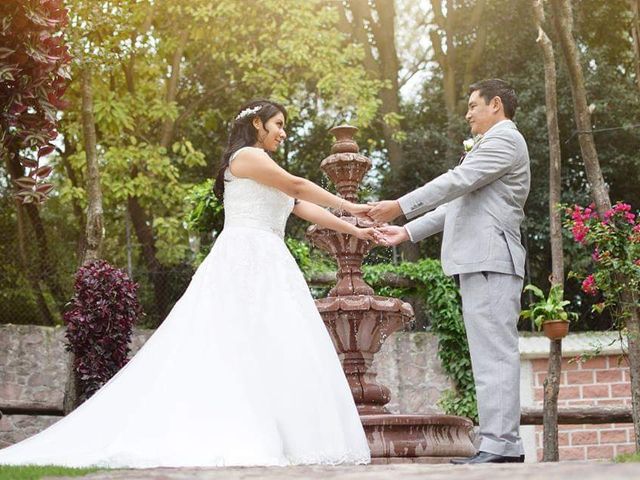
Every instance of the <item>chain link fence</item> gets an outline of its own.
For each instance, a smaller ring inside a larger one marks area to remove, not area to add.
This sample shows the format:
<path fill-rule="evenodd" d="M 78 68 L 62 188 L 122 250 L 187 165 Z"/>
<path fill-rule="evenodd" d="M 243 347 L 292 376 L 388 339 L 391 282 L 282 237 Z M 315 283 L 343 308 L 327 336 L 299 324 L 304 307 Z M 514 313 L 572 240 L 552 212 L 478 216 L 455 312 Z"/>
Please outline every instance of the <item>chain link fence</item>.
<path fill-rule="evenodd" d="M 39 213 L 24 209 L 20 219 L 12 199 L 4 197 L 0 199 L 0 323 L 54 325 L 63 325 L 63 314 L 67 304 L 73 295 L 74 279 L 78 264 L 79 253 L 82 249 L 77 239 L 82 237 L 77 227 L 48 218 L 44 221 Z M 141 262 L 141 246 L 128 236 L 129 241 L 125 248 L 131 255 L 119 255 L 117 260 L 106 258 L 111 264 L 126 271 L 139 286 L 139 299 L 145 314 L 140 320 L 140 326 L 153 327 L 159 325 L 185 290 L 194 272 L 193 265 L 187 264 L 150 270 Z"/>

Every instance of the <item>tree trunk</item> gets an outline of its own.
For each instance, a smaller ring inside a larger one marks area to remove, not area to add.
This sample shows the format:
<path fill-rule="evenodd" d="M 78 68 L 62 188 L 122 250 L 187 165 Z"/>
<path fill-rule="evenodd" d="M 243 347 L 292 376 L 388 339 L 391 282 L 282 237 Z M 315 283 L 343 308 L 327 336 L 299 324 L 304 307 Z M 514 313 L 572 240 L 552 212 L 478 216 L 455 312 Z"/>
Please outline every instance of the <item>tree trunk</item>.
<path fill-rule="evenodd" d="M 178 45 L 172 58 L 171 73 L 167 83 L 167 87 L 166 102 L 173 102 L 176 100 L 178 88 L 178 84 L 180 77 L 180 66 L 188 38 L 190 32 L 186 31 L 183 31 L 178 41 Z M 175 123 L 174 119 L 166 118 L 163 123 L 160 144 L 163 148 L 168 148 L 174 134 L 174 127 Z"/>
<path fill-rule="evenodd" d="M 168 312 L 169 304 L 169 299 L 167 298 L 168 284 L 168 274 L 157 258 L 155 242 L 151 225 L 152 222 L 140 204 L 137 198 L 133 197 L 128 197 L 128 209 L 133 226 L 142 248 L 143 257 L 148 271 L 149 277 L 153 285 L 156 314 L 159 319 L 153 326 L 158 326 Z"/>
<path fill-rule="evenodd" d="M 585 167 L 586 176 L 591 188 L 591 194 L 594 199 L 599 214 L 602 218 L 606 210 L 610 208 L 611 204 L 598 159 L 597 153 L 591 126 L 591 116 L 587 104 L 587 96 L 583 72 L 580 61 L 580 57 L 573 34 L 573 21 L 571 0 L 550 0 L 553 12 L 553 22 L 561 47 L 569 73 L 574 109 L 574 113 L 580 147 Z"/>
<path fill-rule="evenodd" d="M 572 33 L 572 9 L 570 0 L 550 0 L 554 13 L 554 26 L 558 35 L 569 72 L 574 106 L 574 110 L 586 175 L 591 187 L 591 192 L 601 219 L 611 206 L 610 200 L 601 171 L 590 126 L 590 115 L 587 107 L 586 94 L 583 75 L 578 52 Z M 640 316 L 637 293 L 623 290 L 621 297 L 621 312 L 624 316 L 628 342 L 628 357 L 631 379 L 632 407 L 636 446 L 636 450 L 640 452 Z M 615 281 L 622 285 L 626 283 L 624 277 L 618 275 Z"/>
<path fill-rule="evenodd" d="M 38 259 L 39 277 L 45 284 L 53 296 L 59 311 L 63 311 L 62 310 L 67 301 L 66 294 L 59 281 L 56 264 L 49 253 L 48 244 L 48 240 L 40 212 L 37 206 L 33 204 L 28 204 L 23 206 L 28 216 L 33 229 L 38 247 Z"/>
<path fill-rule="evenodd" d="M 37 281 L 41 281 L 45 283 L 52 295 L 59 310 L 61 310 L 66 302 L 65 294 L 64 290 L 58 281 L 57 269 L 49 254 L 47 235 L 37 206 L 33 204 L 22 205 L 22 214 L 26 213 L 29 218 L 36 240 L 38 253 L 37 274 L 34 271 L 34 267 L 30 267 L 28 271 Z M 24 176 L 24 169 L 16 153 L 6 156 L 6 165 L 11 178 L 16 179 Z M 36 296 L 42 295 L 40 284 L 38 283 L 38 292 Z M 22 225 L 23 231 L 23 241 L 26 242 L 26 238 L 24 230 L 24 225 Z"/>
<path fill-rule="evenodd" d="M 388 82 L 390 86 L 382 89 L 380 93 L 381 104 L 380 113 L 384 117 L 390 114 L 400 114 L 399 77 L 400 68 L 395 45 L 395 2 L 391 0 L 374 0 L 373 4 L 378 19 L 373 18 L 371 7 L 368 1 L 356 0 L 349 0 L 348 6 L 353 18 L 351 22 L 347 20 L 344 10 L 345 6 L 341 4 L 341 28 L 357 42 L 361 44 L 365 52 L 364 66 L 376 78 Z M 400 167 L 402 159 L 402 153 L 401 146 L 395 138 L 401 127 L 383 120 L 381 124 L 385 143 L 388 153 L 389 162 L 392 169 Z M 377 52 L 377 58 L 373 55 L 374 48 Z M 372 39 L 368 36 L 370 31 Z"/>
<path fill-rule="evenodd" d="M 88 203 L 84 247 L 83 253 L 79 263 L 83 265 L 89 262 L 100 258 L 104 234 L 102 197 L 99 168 L 97 155 L 95 122 L 93 109 L 92 73 L 90 65 L 85 65 L 81 73 L 82 85 L 82 121 L 85 155 L 87 163 L 87 187 Z"/>
<path fill-rule="evenodd" d="M 628 358 L 630 369 L 630 376 L 632 403 L 632 414 L 634 426 L 636 452 L 640 452 L 640 304 L 640 300 L 638 292 L 627 290 L 623 290 L 622 297 L 622 311 L 627 313 L 629 316 L 626 320 L 628 347 Z"/>
<path fill-rule="evenodd" d="M 458 109 L 459 114 L 463 114 L 467 109 L 467 103 L 468 89 L 470 85 L 474 80 L 475 71 L 481 62 L 486 43 L 487 33 L 487 22 L 483 22 L 482 18 L 486 5 L 486 0 L 478 0 L 474 6 L 470 20 L 470 25 L 477 25 L 477 33 L 470 56 L 466 60 L 461 88 L 461 92 L 459 97 L 461 100 Z"/>
<path fill-rule="evenodd" d="M 46 237 L 37 208 L 33 205 L 24 205 L 16 201 L 17 215 L 18 247 L 21 267 L 32 289 L 42 319 L 45 324 L 54 325 L 55 321 L 53 316 L 45 300 L 40 283 L 41 280 L 54 273 L 53 269 L 45 275 L 43 269 L 49 265 L 49 260 L 47 246 Z M 39 263 L 37 267 L 30 265 L 26 245 L 27 243 L 24 218 L 25 210 L 30 217 L 35 234 L 38 247 L 44 246 L 46 257 L 39 256 Z M 5 163 L 10 179 L 16 179 L 24 176 L 24 168 L 19 160 L 18 152 L 6 152 L 5 157 Z M 54 297 L 58 300 L 60 292 L 59 290 L 54 293 Z M 33 207 L 34 211 L 29 211 L 26 207 Z"/>
<path fill-rule="evenodd" d="M 372 5 L 368 1 L 356 0 L 349 0 L 348 5 L 352 18 L 351 23 L 347 18 L 345 11 L 346 6 L 342 4 L 340 12 L 341 16 L 340 28 L 363 47 L 365 52 L 364 67 L 376 78 L 384 81 L 390 85 L 382 89 L 380 93 L 381 104 L 380 113 L 383 118 L 381 123 L 383 136 L 391 169 L 396 170 L 400 167 L 402 160 L 402 147 L 395 137 L 402 127 L 384 119 L 387 115 L 400 113 L 399 76 L 400 67 L 395 46 L 395 2 L 391 0 L 374 0 Z M 400 248 L 406 261 L 415 261 L 419 259 L 419 246 L 406 241 Z M 372 13 L 372 6 L 375 8 L 376 20 Z"/>
<path fill-rule="evenodd" d="M 481 20 L 486 4 L 486 0 L 480 0 L 475 3 L 471 12 L 469 23 L 477 26 L 476 36 L 470 55 L 460 58 L 457 54 L 457 43 L 454 39 L 456 28 L 452 19 L 454 15 L 454 1 L 446 0 L 443 6 L 443 0 L 431 0 L 434 22 L 438 29 L 429 31 L 430 40 L 434 50 L 434 57 L 442 72 L 443 76 L 444 104 L 447 116 L 447 131 L 448 145 L 445 155 L 449 164 L 454 165 L 458 160 L 462 150 L 458 128 L 461 116 L 466 112 L 467 100 L 467 91 L 469 86 L 473 81 L 476 69 L 482 57 L 486 43 L 486 24 Z"/>
<path fill-rule="evenodd" d="M 631 31 L 633 40 L 633 50 L 634 54 L 636 83 L 640 90 L 640 0 L 628 0 L 630 5 L 633 16 L 632 19 Z"/>
<path fill-rule="evenodd" d="M 76 198 L 71 198 L 74 215 L 78 226 L 78 233 L 76 247 L 76 258 L 80 259 L 83 253 L 85 247 L 84 247 L 86 224 L 86 217 L 81 205 Z M 74 188 L 80 188 L 80 183 L 77 174 L 70 163 L 69 158 L 75 151 L 75 144 L 68 141 L 67 135 L 65 135 L 65 147 L 64 152 L 60 152 L 61 163 L 69 180 Z"/>
<path fill-rule="evenodd" d="M 137 236 L 142 248 L 142 252 L 150 280 L 153 286 L 156 316 L 162 320 L 168 312 L 169 301 L 167 297 L 168 287 L 168 273 L 157 258 L 155 240 L 151 224 L 152 220 L 150 216 L 144 209 L 136 197 L 129 197 L 127 203 L 128 213 Z M 165 101 L 170 102 L 176 101 L 180 76 L 180 65 L 189 36 L 189 32 L 183 32 L 179 37 L 177 46 L 172 56 L 171 74 L 167 80 Z M 158 140 L 160 146 L 168 149 L 174 137 L 176 121 L 172 119 L 164 119 Z M 126 65 L 123 65 L 127 87 L 130 94 L 135 95 L 135 56 L 132 55 Z M 152 17 L 148 16 L 142 31 L 148 30 Z M 134 179 L 138 174 L 137 168 L 132 168 L 131 175 Z M 160 323 L 156 322 L 156 326 Z"/>
<path fill-rule="evenodd" d="M 16 201 L 17 215 L 18 237 L 19 254 L 23 270 L 31 286 L 41 317 L 45 324 L 50 325 L 54 325 L 55 321 L 45 300 L 37 275 L 29 264 L 26 248 L 26 244 L 24 220 L 24 207 L 21 202 Z"/>
<path fill-rule="evenodd" d="M 104 235 L 102 197 L 96 142 L 97 144 L 93 108 L 92 71 L 90 65 L 86 64 L 81 72 L 81 81 L 82 109 L 81 113 L 83 140 L 87 165 L 87 183 L 86 188 L 88 200 L 86 219 L 86 226 L 83 244 L 84 248 L 79 258 L 79 267 L 100 258 Z M 74 410 L 78 405 L 79 384 L 74 365 L 76 356 L 69 352 L 67 360 L 67 377 L 63 402 L 63 408 L 65 415 Z"/>
<path fill-rule="evenodd" d="M 542 0 L 533 0 L 534 20 L 538 33 L 537 42 L 541 48 L 543 56 L 545 79 L 545 91 L 546 113 L 549 142 L 549 190 L 550 237 L 552 265 L 551 286 L 558 284 L 563 285 L 564 279 L 561 214 L 558 208 L 561 200 L 561 154 L 557 107 L 556 68 L 555 57 L 552 44 L 543 28 L 545 21 Z M 544 382 L 543 431 L 543 461 L 559 461 L 558 434 L 558 400 L 561 370 L 562 350 L 562 340 L 551 340 L 550 345 L 550 350 L 547 377 Z"/>

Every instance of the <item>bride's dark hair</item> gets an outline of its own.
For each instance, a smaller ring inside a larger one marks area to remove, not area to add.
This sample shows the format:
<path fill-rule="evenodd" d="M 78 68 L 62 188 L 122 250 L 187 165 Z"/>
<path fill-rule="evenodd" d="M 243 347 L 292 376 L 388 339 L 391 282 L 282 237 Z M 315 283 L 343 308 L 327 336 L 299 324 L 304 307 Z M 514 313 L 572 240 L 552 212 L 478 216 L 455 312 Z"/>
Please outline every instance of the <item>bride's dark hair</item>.
<path fill-rule="evenodd" d="M 230 159 L 235 152 L 243 147 L 255 145 L 258 139 L 258 131 L 253 124 L 253 119 L 257 117 L 260 118 L 266 130 L 266 124 L 268 120 L 279 113 L 283 114 L 286 122 L 287 116 L 286 110 L 281 104 L 269 100 L 259 99 L 248 102 L 241 106 L 232 123 L 227 146 L 222 156 L 221 165 L 214 184 L 214 192 L 217 198 L 222 202 L 224 193 L 225 183 L 225 172 L 230 163 Z"/>

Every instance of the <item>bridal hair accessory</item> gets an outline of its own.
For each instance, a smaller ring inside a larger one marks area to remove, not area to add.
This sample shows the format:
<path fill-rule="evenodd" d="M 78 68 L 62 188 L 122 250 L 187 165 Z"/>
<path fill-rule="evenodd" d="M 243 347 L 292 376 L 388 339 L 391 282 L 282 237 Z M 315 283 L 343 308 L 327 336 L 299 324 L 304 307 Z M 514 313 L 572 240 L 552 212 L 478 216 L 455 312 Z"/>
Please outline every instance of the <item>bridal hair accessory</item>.
<path fill-rule="evenodd" d="M 257 105 L 257 106 L 249 108 L 247 108 L 241 111 L 235 118 L 236 121 L 246 117 L 250 115 L 252 115 L 258 112 L 262 107 L 262 105 Z"/>

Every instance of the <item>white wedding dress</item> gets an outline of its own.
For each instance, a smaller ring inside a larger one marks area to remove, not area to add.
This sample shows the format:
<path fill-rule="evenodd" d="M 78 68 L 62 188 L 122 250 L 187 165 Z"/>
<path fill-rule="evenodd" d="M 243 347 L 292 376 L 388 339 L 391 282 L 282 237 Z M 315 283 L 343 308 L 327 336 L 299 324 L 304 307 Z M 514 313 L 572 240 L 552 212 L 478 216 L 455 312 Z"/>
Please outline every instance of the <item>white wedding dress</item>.
<path fill-rule="evenodd" d="M 0 465 L 51 464 L 73 467 L 90 466 L 144 468 L 151 467 L 272 465 L 366 463 L 371 460 L 367 441 L 347 382 L 331 340 L 312 299 L 307 284 L 283 240 L 285 224 L 295 201 L 280 191 L 248 179 L 236 178 L 228 170 L 225 197 L 225 226 L 207 257 L 196 271 L 187 290 L 155 333 L 121 371 L 80 407 L 41 433 L 0 451 Z"/>

